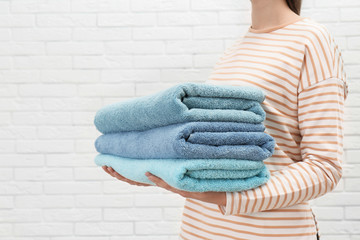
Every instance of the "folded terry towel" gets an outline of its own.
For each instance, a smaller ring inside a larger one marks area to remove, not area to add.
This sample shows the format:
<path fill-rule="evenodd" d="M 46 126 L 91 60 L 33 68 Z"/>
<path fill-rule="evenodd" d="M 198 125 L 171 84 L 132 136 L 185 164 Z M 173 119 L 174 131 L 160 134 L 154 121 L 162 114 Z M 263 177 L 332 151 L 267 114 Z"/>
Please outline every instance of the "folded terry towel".
<path fill-rule="evenodd" d="M 264 132 L 265 126 L 261 123 L 256 124 L 250 123 L 224 122 L 188 122 L 165 126 L 143 131 L 132 131 L 106 134 L 98 137 L 95 142 L 95 148 L 100 153 L 108 154 L 131 158 L 174 158 L 172 159 L 191 158 L 195 159 L 204 158 L 224 158 L 254 160 L 263 160 L 269 157 L 273 154 L 275 143 L 274 139 L 268 134 Z"/>
<path fill-rule="evenodd" d="M 153 94 L 110 104 L 98 110 L 95 116 L 94 123 L 98 130 L 103 134 L 124 131 L 144 130 L 179 123 L 195 121 L 228 121 L 237 122 L 260 123 L 265 120 L 266 114 L 260 103 L 265 99 L 265 92 L 259 88 L 252 86 L 213 85 L 202 83 L 195 83 L 189 82 L 176 85 L 172 87 Z"/>
<path fill-rule="evenodd" d="M 261 161 L 255 161 L 227 159 L 198 159 L 194 160 L 188 159 L 134 159 L 105 154 L 98 154 L 95 158 L 95 163 L 99 166 L 110 166 L 121 175 L 134 181 L 145 183 L 154 184 L 144 174 L 148 171 L 161 178 L 170 185 L 178 189 L 195 192 L 218 191 L 218 192 L 229 191 L 240 191 L 255 188 L 267 182 L 270 177 L 270 173 L 265 164 Z M 225 176 L 228 178 L 223 178 Z"/>

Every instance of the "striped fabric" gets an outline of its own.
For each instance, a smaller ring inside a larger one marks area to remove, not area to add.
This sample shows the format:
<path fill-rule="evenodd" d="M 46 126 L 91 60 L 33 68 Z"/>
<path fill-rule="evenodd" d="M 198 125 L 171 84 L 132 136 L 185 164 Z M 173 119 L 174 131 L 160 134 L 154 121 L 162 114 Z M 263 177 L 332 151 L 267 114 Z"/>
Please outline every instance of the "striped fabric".
<path fill-rule="evenodd" d="M 272 157 L 264 160 L 271 172 L 271 178 L 267 183 L 258 188 L 240 192 L 226 192 L 226 206 L 217 205 L 187 198 L 185 202 L 179 239 L 191 240 L 206 239 L 226 240 L 233 239 L 315 239 L 320 235 L 316 220 L 308 201 L 317 198 L 334 189 L 342 175 L 344 102 L 348 94 L 348 87 L 341 53 L 332 35 L 324 25 L 306 17 L 268 29 L 256 30 L 250 27 L 246 33 L 231 46 L 226 49 L 223 55 L 216 64 L 206 83 L 213 84 L 250 85 L 262 88 L 266 93 L 266 100 L 262 103 L 267 115 L 264 124 L 266 128 L 265 132 L 273 136 L 276 141 L 275 151 Z"/>

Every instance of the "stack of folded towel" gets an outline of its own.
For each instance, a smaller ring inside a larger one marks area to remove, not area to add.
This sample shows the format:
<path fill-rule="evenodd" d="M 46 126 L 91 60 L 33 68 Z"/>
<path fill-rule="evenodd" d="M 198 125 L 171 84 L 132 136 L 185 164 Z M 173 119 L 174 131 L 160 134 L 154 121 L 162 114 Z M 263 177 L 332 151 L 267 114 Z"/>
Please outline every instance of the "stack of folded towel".
<path fill-rule="evenodd" d="M 127 178 L 139 182 L 153 184 L 144 174 L 148 171 L 161 178 L 170 185 L 178 189 L 195 192 L 216 191 L 240 191 L 257 187 L 268 181 L 270 174 L 263 160 L 271 156 L 274 152 L 275 142 L 271 136 L 264 132 L 265 128 L 263 122 L 266 116 L 261 104 L 265 98 L 265 94 L 261 89 L 251 86 L 210 85 L 203 83 L 192 83 L 188 82 L 176 85 L 157 93 L 107 105 L 97 112 L 94 121 L 96 128 L 103 134 L 96 139 L 95 147 L 99 154 L 95 158 L 95 163 L 99 166 L 110 166 L 117 172 Z"/>

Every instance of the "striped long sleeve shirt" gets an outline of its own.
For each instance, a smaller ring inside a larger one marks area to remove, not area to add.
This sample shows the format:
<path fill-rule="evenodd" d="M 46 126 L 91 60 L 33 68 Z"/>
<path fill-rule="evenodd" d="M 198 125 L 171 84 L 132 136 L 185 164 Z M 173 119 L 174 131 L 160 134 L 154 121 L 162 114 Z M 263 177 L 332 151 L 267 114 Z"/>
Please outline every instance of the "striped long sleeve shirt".
<path fill-rule="evenodd" d="M 185 240 L 210 239 L 317 239 L 316 235 L 320 235 L 316 220 L 308 201 L 319 197 L 333 190 L 338 183 L 342 175 L 343 140 L 344 103 L 348 93 L 348 86 L 341 52 L 332 35 L 324 25 L 305 16 L 297 20 L 270 28 L 257 30 L 250 27 L 246 33 L 225 51 L 215 66 L 206 83 L 225 85 L 248 85 L 258 87 L 265 91 L 266 97 L 262 105 L 266 113 L 264 124 L 266 128 L 265 132 L 271 135 L 276 141 L 274 155 L 264 160 L 271 173 L 270 181 L 260 187 L 240 192 L 226 192 L 226 206 L 218 205 L 187 198 L 183 211 L 180 238 Z"/>

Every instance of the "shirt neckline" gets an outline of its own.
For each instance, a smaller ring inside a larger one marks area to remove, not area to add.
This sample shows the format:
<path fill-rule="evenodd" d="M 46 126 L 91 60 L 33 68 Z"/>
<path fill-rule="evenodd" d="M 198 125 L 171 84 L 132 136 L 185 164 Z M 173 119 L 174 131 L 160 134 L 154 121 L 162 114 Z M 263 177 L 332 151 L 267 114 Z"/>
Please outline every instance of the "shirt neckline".
<path fill-rule="evenodd" d="M 253 29 L 250 25 L 248 29 L 248 32 L 257 33 L 268 33 L 282 28 L 295 23 L 301 21 L 308 18 L 306 17 L 302 17 L 300 18 L 295 20 L 289 21 L 289 22 L 274 26 L 266 28 L 260 29 Z"/>

